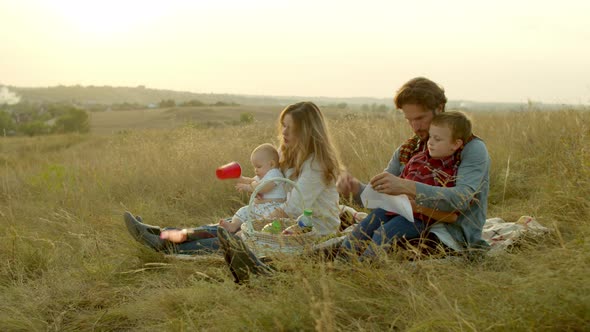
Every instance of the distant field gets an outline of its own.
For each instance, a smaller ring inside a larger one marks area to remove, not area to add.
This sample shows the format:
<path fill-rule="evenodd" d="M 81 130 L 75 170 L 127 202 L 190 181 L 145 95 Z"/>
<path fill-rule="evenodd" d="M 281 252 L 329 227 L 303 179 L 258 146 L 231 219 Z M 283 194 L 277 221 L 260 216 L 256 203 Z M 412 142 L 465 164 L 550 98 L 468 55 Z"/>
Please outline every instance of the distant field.
<path fill-rule="evenodd" d="M 280 106 L 258 106 L 241 105 L 237 106 L 211 107 L 185 107 L 154 109 L 145 109 L 125 111 L 90 112 L 91 132 L 99 134 L 110 134 L 129 129 L 152 129 L 175 128 L 185 126 L 214 127 L 239 124 L 241 113 L 250 113 L 254 116 L 254 120 L 260 122 L 274 122 L 284 107 Z M 352 111 L 333 108 L 321 108 L 328 118 L 351 113 Z"/>
<path fill-rule="evenodd" d="M 281 107 L 277 106 L 229 106 L 227 107 L 190 107 L 155 109 L 146 109 L 126 111 L 119 111 L 97 112 L 90 113 L 91 131 L 100 134 L 104 134 L 115 133 L 121 130 L 130 129 L 141 129 L 172 128 L 184 126 L 190 124 L 222 124 L 228 122 L 240 120 L 240 114 L 245 113 L 253 113 L 255 120 L 268 121 L 276 119 L 276 115 L 281 111 Z"/>

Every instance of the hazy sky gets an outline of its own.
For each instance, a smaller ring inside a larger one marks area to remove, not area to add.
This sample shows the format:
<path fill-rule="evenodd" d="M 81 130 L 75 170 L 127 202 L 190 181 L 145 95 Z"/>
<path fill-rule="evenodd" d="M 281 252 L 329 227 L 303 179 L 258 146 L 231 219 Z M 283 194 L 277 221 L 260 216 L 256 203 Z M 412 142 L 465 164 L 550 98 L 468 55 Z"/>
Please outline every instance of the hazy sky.
<path fill-rule="evenodd" d="M 218 0 L 214 1 L 148 0 L 0 0 L 0 83 L 14 86 L 93 85 L 138 86 L 200 92 L 252 94 L 344 97 L 355 96 L 390 97 L 401 84 L 414 76 L 426 76 L 444 85 L 449 98 L 482 101 L 533 101 L 590 104 L 590 1 L 545 1 L 541 0 L 483 1 L 466 0 L 430 1 L 346 1 Z"/>

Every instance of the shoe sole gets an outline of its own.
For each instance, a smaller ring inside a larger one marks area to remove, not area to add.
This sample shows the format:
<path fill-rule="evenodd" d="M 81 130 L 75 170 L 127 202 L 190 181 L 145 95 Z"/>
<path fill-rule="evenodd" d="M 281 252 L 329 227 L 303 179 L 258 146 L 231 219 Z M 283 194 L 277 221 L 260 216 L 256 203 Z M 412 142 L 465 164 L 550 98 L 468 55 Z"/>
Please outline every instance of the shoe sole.
<path fill-rule="evenodd" d="M 149 227 L 146 227 L 134 217 L 134 215 L 127 211 L 124 214 L 124 218 L 126 226 L 129 232 L 135 240 L 142 244 L 147 246 L 157 251 L 166 251 L 167 247 L 166 242 L 158 237 L 160 236 L 149 232 Z"/>
<path fill-rule="evenodd" d="M 144 223 L 144 222 L 141 216 L 137 215 L 136 214 L 135 219 L 145 227 L 145 230 L 149 233 L 160 236 L 162 230 L 160 227 L 151 225 Z"/>
<path fill-rule="evenodd" d="M 217 232 L 220 245 L 224 253 L 224 258 L 235 280 L 235 282 L 240 284 L 249 280 L 249 275 L 256 271 L 256 263 L 249 257 L 249 251 L 246 246 L 241 240 L 234 237 L 226 230 L 220 226 Z"/>
<path fill-rule="evenodd" d="M 124 218 L 126 226 L 129 232 L 133 237 L 134 239 L 139 240 L 141 236 L 140 232 L 137 226 L 138 222 L 135 218 L 130 212 L 126 211 L 124 214 Z"/>

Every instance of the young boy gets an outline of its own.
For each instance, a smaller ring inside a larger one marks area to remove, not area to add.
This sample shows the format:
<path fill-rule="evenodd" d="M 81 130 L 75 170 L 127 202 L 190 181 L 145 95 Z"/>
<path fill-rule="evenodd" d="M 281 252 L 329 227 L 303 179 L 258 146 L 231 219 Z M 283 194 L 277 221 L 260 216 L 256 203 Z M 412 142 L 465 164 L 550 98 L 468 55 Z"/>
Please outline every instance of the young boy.
<path fill-rule="evenodd" d="M 463 113 L 457 112 L 443 112 L 434 116 L 429 129 L 429 138 L 427 144 L 427 150 L 414 155 L 405 166 L 400 177 L 431 185 L 445 187 L 451 187 L 455 185 L 456 174 L 460 161 L 460 153 L 465 144 L 473 138 L 471 121 Z M 435 221 L 453 222 L 457 221 L 457 214 L 439 211 L 416 205 L 413 201 L 414 217 L 428 223 Z"/>

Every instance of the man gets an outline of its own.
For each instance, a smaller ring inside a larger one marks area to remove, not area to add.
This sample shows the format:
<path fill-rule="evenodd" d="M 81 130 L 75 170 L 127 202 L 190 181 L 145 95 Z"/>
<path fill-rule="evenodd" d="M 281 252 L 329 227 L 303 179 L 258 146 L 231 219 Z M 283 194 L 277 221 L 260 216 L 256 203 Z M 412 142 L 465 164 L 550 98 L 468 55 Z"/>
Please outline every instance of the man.
<path fill-rule="evenodd" d="M 404 84 L 398 91 L 394 99 L 396 107 L 402 110 L 415 135 L 398 147 L 384 172 L 376 175 L 370 181 L 371 186 L 378 192 L 391 195 L 405 194 L 415 202 L 413 207 L 451 212 L 458 211 L 460 215 L 455 223 L 437 223 L 429 229 L 445 244 L 458 251 L 469 249 L 481 249 L 487 247 L 487 243 L 481 239 L 481 234 L 486 218 L 489 181 L 490 159 L 484 142 L 477 137 L 466 144 L 461 153 L 461 162 L 458 169 L 455 187 L 438 187 L 399 178 L 405 165 L 413 155 L 426 149 L 430 124 L 435 114 L 444 112 L 447 100 L 443 89 L 427 78 L 417 77 Z M 338 191 L 345 196 L 353 195 L 356 202 L 360 203 L 360 196 L 366 185 L 346 172 L 337 181 Z M 399 225 L 400 229 L 408 229 L 409 225 Z M 367 218 L 375 218 L 371 213 Z"/>

